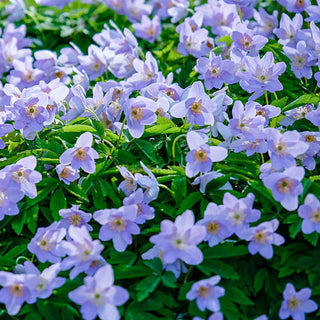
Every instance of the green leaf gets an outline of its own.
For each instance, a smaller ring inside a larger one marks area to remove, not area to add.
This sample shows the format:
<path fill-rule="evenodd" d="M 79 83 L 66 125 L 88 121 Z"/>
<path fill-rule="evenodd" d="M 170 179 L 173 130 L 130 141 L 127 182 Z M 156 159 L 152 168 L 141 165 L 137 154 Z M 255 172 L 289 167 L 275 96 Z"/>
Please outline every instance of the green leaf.
<path fill-rule="evenodd" d="M 176 283 L 177 281 L 177 280 L 173 272 L 169 271 L 168 271 L 161 277 L 163 284 L 167 287 L 174 288 L 178 285 Z"/>
<path fill-rule="evenodd" d="M 201 192 L 192 192 L 185 198 L 183 200 L 177 212 L 177 214 L 181 214 L 182 213 L 188 209 L 191 209 L 195 204 L 201 200 L 202 196 L 203 196 Z"/>
<path fill-rule="evenodd" d="M 152 276 L 147 277 L 139 282 L 138 283 L 136 287 L 137 292 L 138 290 L 137 296 L 137 300 L 140 302 L 146 299 L 156 288 L 160 282 L 161 281 L 161 277 L 152 275 Z"/>
<path fill-rule="evenodd" d="M 149 260 L 145 260 L 144 259 L 143 264 L 147 266 L 157 273 L 159 275 L 161 275 L 163 270 L 163 266 L 160 258 L 156 258 Z"/>
<path fill-rule="evenodd" d="M 290 103 L 282 109 L 282 113 L 283 112 L 290 110 L 294 108 L 308 104 L 312 104 L 316 105 L 320 102 L 320 98 L 318 95 L 314 94 L 306 94 L 302 95 L 292 102 Z"/>
<path fill-rule="evenodd" d="M 61 217 L 59 214 L 59 210 L 61 209 L 65 209 L 67 205 L 66 197 L 65 196 L 62 190 L 62 188 L 60 188 L 56 190 L 52 196 L 50 202 L 50 209 L 52 212 L 53 219 L 57 221 L 61 219 Z"/>
<path fill-rule="evenodd" d="M 138 278 L 147 276 L 151 274 L 152 273 L 150 269 L 145 267 L 139 266 L 119 266 L 115 268 L 114 267 L 115 277 L 116 280 L 127 279 Z"/>
<path fill-rule="evenodd" d="M 108 196 L 113 203 L 116 207 L 120 207 L 122 204 L 122 202 L 111 185 L 111 184 L 104 180 L 100 179 L 98 180 L 102 193 L 103 197 Z"/>
<path fill-rule="evenodd" d="M 174 178 L 171 184 L 171 188 L 175 195 L 175 199 L 177 204 L 179 204 L 182 202 L 183 198 L 185 198 L 187 194 L 187 180 L 185 176 L 181 176 L 183 177 L 178 177 Z"/>
<path fill-rule="evenodd" d="M 318 233 L 315 231 L 310 234 L 303 234 L 303 237 L 310 243 L 314 246 L 316 246 L 318 242 L 319 237 L 319 233 Z"/>
<path fill-rule="evenodd" d="M 78 184 L 74 183 L 70 183 L 70 185 L 66 185 L 65 183 L 64 187 L 67 191 L 76 197 L 86 202 L 89 202 L 89 200 L 86 194 L 83 190 Z"/>
<path fill-rule="evenodd" d="M 241 279 L 239 275 L 232 266 L 228 264 L 221 261 L 215 260 L 209 260 L 211 261 L 206 261 L 201 264 L 196 266 L 196 268 L 203 272 L 205 274 L 209 276 L 213 273 L 219 275 L 223 278 L 236 280 Z"/>
<path fill-rule="evenodd" d="M 206 260 L 211 259 L 218 259 L 223 258 L 236 257 L 244 255 L 246 255 L 248 252 L 247 246 L 239 245 L 235 245 L 235 243 L 231 242 L 224 242 L 226 243 L 221 243 L 217 245 L 210 248 L 206 247 L 203 251 L 204 256 Z"/>
<path fill-rule="evenodd" d="M 265 268 L 261 269 L 259 269 L 257 273 L 256 273 L 254 278 L 254 282 L 253 289 L 254 287 L 254 292 L 257 293 L 262 290 L 265 281 L 266 281 L 268 273 L 268 270 Z"/>
<path fill-rule="evenodd" d="M 27 219 L 27 214 L 25 210 L 18 215 L 14 216 L 11 222 L 11 225 L 14 231 L 19 235 L 22 231 L 24 225 Z"/>
<path fill-rule="evenodd" d="M 223 36 L 215 40 L 218 42 L 225 42 L 228 48 L 233 42 L 233 41 L 230 35 L 225 35 L 227 36 Z"/>
<path fill-rule="evenodd" d="M 38 214 L 39 210 L 39 207 L 40 206 L 36 205 L 28 209 L 27 218 L 27 225 L 29 230 L 33 233 L 35 233 L 37 226 Z"/>
<path fill-rule="evenodd" d="M 143 137 L 153 136 L 156 135 L 163 134 L 163 132 L 170 128 L 175 127 L 175 124 L 169 119 L 165 117 L 158 117 L 157 119 L 157 123 L 145 129 Z"/>
<path fill-rule="evenodd" d="M 226 295 L 230 298 L 230 300 L 237 303 L 241 305 L 254 305 L 254 301 L 253 303 L 246 295 L 243 291 L 233 286 L 225 286 L 226 291 Z"/>
<path fill-rule="evenodd" d="M 136 145 L 151 161 L 155 163 L 160 163 L 159 156 L 156 155 L 155 150 L 156 150 L 153 144 L 145 140 L 139 139 L 134 140 L 134 141 Z"/>

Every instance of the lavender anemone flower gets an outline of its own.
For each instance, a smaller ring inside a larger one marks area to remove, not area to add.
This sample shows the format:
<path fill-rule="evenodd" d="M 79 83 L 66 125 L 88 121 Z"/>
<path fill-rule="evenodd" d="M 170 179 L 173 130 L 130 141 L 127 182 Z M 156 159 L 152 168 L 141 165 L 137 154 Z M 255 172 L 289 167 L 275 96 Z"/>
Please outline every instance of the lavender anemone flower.
<path fill-rule="evenodd" d="M 140 233 L 140 229 L 135 222 L 137 215 L 137 210 L 138 210 L 136 205 L 130 205 L 128 206 L 124 206 L 117 209 L 109 209 L 99 210 L 94 213 L 94 220 L 95 220 L 102 225 L 99 234 L 99 238 L 104 241 L 112 239 L 115 250 L 121 252 L 125 251 L 126 247 L 132 243 L 132 234 L 136 235 Z"/>
<path fill-rule="evenodd" d="M 137 183 L 142 187 L 146 189 L 144 193 L 144 200 L 147 204 L 153 200 L 157 199 L 159 192 L 159 187 L 158 182 L 156 178 L 152 172 L 140 161 L 140 164 L 145 172 L 147 173 L 147 176 L 139 174 L 136 174 Z"/>
<path fill-rule="evenodd" d="M 56 169 L 59 179 L 68 185 L 70 185 L 70 182 L 72 182 L 80 178 L 79 170 L 77 169 L 72 168 L 70 165 L 60 164 L 56 166 Z"/>
<path fill-rule="evenodd" d="M 188 210 L 176 218 L 175 222 L 168 220 L 163 220 L 161 223 L 161 232 L 158 234 L 151 237 L 150 242 L 154 243 L 158 249 L 160 249 L 163 253 L 163 261 L 168 264 L 173 263 L 178 259 L 182 260 L 184 262 L 191 265 L 196 265 L 201 263 L 203 259 L 203 255 L 201 251 L 197 246 L 206 236 L 206 231 L 204 226 L 194 225 L 194 215 L 192 211 Z"/>
<path fill-rule="evenodd" d="M 268 151 L 273 167 L 278 170 L 285 168 L 291 167 L 296 165 L 295 157 L 304 153 L 308 150 L 309 146 L 306 142 L 300 140 L 300 134 L 296 131 L 287 131 L 281 134 L 279 130 L 272 128 L 268 128 L 267 131 Z"/>
<path fill-rule="evenodd" d="M 238 75 L 241 79 L 240 82 L 240 86 L 249 93 L 254 93 L 248 100 L 253 100 L 263 95 L 265 91 L 273 92 L 278 91 L 283 89 L 282 83 L 278 80 L 278 76 L 285 72 L 286 66 L 285 62 L 274 63 L 274 57 L 272 52 L 267 52 L 261 59 L 258 57 L 253 57 L 247 56 L 244 58 L 246 66 L 246 71 L 240 71 Z"/>
<path fill-rule="evenodd" d="M 140 138 L 143 134 L 145 125 L 149 125 L 155 123 L 157 118 L 155 112 L 157 108 L 157 104 L 153 100 L 140 96 L 136 98 L 129 99 L 127 103 L 124 107 L 124 111 L 126 116 L 128 127 L 130 134 L 135 138 Z"/>
<path fill-rule="evenodd" d="M 35 297 L 43 299 L 47 299 L 52 293 L 54 289 L 56 289 L 60 287 L 64 284 L 66 279 L 61 277 L 57 277 L 57 274 L 61 271 L 60 263 L 56 263 L 45 269 L 41 272 L 36 268 L 34 264 L 29 261 L 25 261 L 24 266 L 24 270 L 27 275 L 34 275 L 37 277 L 27 277 L 26 282 L 27 286 L 30 288 L 31 292 Z"/>
<path fill-rule="evenodd" d="M 98 315 L 101 320 L 119 320 L 120 316 L 116 306 L 122 305 L 129 299 L 129 295 L 127 291 L 121 287 L 113 285 L 114 277 L 112 267 L 108 264 L 98 269 L 94 276 L 87 276 L 84 280 L 84 285 L 77 288 L 69 293 L 69 298 L 76 303 L 81 305 L 81 312 L 84 320 L 94 320 Z"/>
<path fill-rule="evenodd" d="M 220 310 L 220 304 L 218 298 L 219 298 L 225 295 L 225 289 L 221 287 L 216 285 L 221 279 L 220 275 L 216 275 L 208 279 L 198 281 L 192 285 L 191 289 L 186 296 L 188 300 L 192 300 L 196 299 L 197 307 L 203 312 L 206 308 L 211 311 L 216 312 Z"/>
<path fill-rule="evenodd" d="M 291 211 L 298 209 L 298 196 L 303 192 L 303 187 L 300 181 L 303 179 L 305 171 L 303 167 L 295 167 L 295 166 L 287 169 L 282 172 L 275 172 L 270 174 L 262 180 L 266 187 L 271 190 L 274 198 L 281 203 L 281 204 L 286 210 Z"/>
<path fill-rule="evenodd" d="M 207 233 L 203 241 L 208 241 L 209 246 L 211 247 L 218 244 L 223 240 L 231 236 L 232 232 L 229 227 L 228 222 L 224 216 L 224 211 L 218 206 L 212 202 L 208 204 L 208 205 L 204 213 L 204 218 L 198 221 L 196 224 L 205 226 Z"/>
<path fill-rule="evenodd" d="M 210 52 L 209 58 L 204 57 L 200 57 L 197 61 L 197 65 L 195 66 L 195 70 L 200 73 L 199 79 L 204 79 L 204 82 L 206 89 L 210 90 L 213 88 L 219 89 L 222 87 L 223 83 L 230 84 L 237 82 L 235 78 L 235 65 L 233 61 L 227 60 L 222 60 L 221 55 L 216 56 L 214 52 Z"/>
<path fill-rule="evenodd" d="M 68 230 L 69 235 L 72 239 L 72 241 L 61 241 L 60 247 L 68 256 L 61 263 L 61 269 L 65 270 L 69 269 L 73 267 L 70 273 L 70 280 L 74 279 L 76 276 L 82 272 L 86 272 L 93 266 L 99 265 L 100 260 L 102 265 L 105 261 L 101 254 L 104 247 L 99 240 L 92 241 L 91 237 L 86 227 L 87 226 L 76 227 L 71 225 Z"/>
<path fill-rule="evenodd" d="M 78 138 L 74 147 L 65 151 L 60 157 L 60 162 L 66 165 L 70 163 L 72 168 L 77 169 L 82 168 L 85 172 L 90 173 L 94 173 L 96 169 L 94 159 L 99 158 L 99 154 L 91 147 L 93 140 L 92 134 L 89 132 L 85 132 Z"/>
<path fill-rule="evenodd" d="M 298 210 L 298 215 L 302 218 L 304 219 L 302 223 L 301 229 L 303 233 L 308 234 L 309 234 L 315 231 L 319 233 L 320 233 L 320 203 L 316 196 L 312 194 L 308 194 L 303 205 L 300 206 Z"/>
<path fill-rule="evenodd" d="M 127 168 L 123 166 L 121 167 L 117 166 L 117 169 L 118 167 L 120 173 L 125 180 L 120 183 L 118 187 L 119 192 L 121 189 L 127 197 L 128 196 L 136 190 L 137 186 L 137 179 L 136 175 L 133 175 Z"/>
<path fill-rule="evenodd" d="M 28 245 L 28 250 L 36 255 L 39 261 L 43 263 L 47 261 L 54 263 L 60 262 L 62 256 L 66 255 L 64 252 L 59 246 L 62 240 L 66 234 L 66 230 L 63 228 L 58 228 L 58 222 L 56 221 L 46 228 L 38 228 L 37 232 L 31 241 Z"/>
<path fill-rule="evenodd" d="M 214 121 L 213 113 L 216 108 L 216 103 L 209 98 L 204 89 L 202 82 L 196 81 L 192 86 L 185 90 L 181 98 L 181 101 L 173 105 L 170 111 L 171 115 L 176 118 L 184 118 L 186 115 L 189 123 L 190 121 L 190 128 L 192 128 L 193 124 L 197 124 L 201 126 L 206 124 L 213 125 Z"/>
<path fill-rule="evenodd" d="M 248 248 L 250 253 L 253 255 L 259 252 L 264 258 L 268 259 L 272 258 L 273 254 L 273 249 L 272 245 L 276 245 L 278 246 L 284 243 L 285 239 L 280 235 L 274 232 L 279 227 L 279 222 L 276 218 L 271 221 L 264 222 L 255 227 L 250 228 L 246 231 L 245 240 L 250 241 Z"/>
<path fill-rule="evenodd" d="M 10 178 L 10 186 L 14 188 L 19 189 L 30 198 L 32 199 L 37 196 L 37 192 L 35 184 L 42 180 L 42 174 L 34 170 L 37 164 L 37 160 L 34 156 L 30 156 L 20 159 L 16 164 L 5 167 L 4 170 Z"/>
<path fill-rule="evenodd" d="M 231 232 L 236 234 L 239 238 L 243 239 L 244 234 L 249 227 L 249 223 L 257 221 L 260 217 L 261 214 L 259 210 L 252 208 L 254 200 L 254 194 L 250 193 L 244 198 L 240 199 L 237 198 L 228 192 L 224 194 L 223 203 L 220 208 L 222 210 Z"/>
<path fill-rule="evenodd" d="M 144 15 L 143 15 L 141 19 L 141 23 L 134 23 L 132 26 L 135 31 L 136 36 L 142 39 L 144 39 L 152 43 L 154 42 L 156 38 L 160 35 L 161 31 L 161 27 L 160 20 L 159 16 L 155 15 L 151 20 L 148 16 Z"/>
<path fill-rule="evenodd" d="M 9 315 L 15 315 L 19 312 L 22 305 L 25 302 L 32 304 L 36 302 L 36 297 L 32 294 L 31 290 L 27 284 L 27 280 L 36 281 L 36 275 L 16 274 L 4 271 L 0 271 L 0 285 L 3 287 L 0 291 L 0 302 L 5 304 Z"/>
<path fill-rule="evenodd" d="M 305 313 L 310 313 L 318 309 L 317 305 L 314 301 L 309 299 L 311 295 L 311 289 L 307 288 L 304 288 L 297 292 L 294 287 L 291 283 L 287 283 L 286 287 L 283 293 L 283 301 L 280 309 L 279 314 L 280 319 L 286 319 L 291 316 L 295 320 L 305 320 Z"/>
<path fill-rule="evenodd" d="M 200 172 L 205 173 L 210 171 L 213 162 L 218 162 L 223 160 L 227 157 L 228 153 L 227 149 L 217 146 L 209 146 L 206 144 L 209 139 L 205 134 L 193 131 L 187 132 L 187 141 L 190 152 L 187 154 L 186 159 L 187 163 L 186 168 L 186 174 L 188 177 L 192 177 L 196 175 Z"/>

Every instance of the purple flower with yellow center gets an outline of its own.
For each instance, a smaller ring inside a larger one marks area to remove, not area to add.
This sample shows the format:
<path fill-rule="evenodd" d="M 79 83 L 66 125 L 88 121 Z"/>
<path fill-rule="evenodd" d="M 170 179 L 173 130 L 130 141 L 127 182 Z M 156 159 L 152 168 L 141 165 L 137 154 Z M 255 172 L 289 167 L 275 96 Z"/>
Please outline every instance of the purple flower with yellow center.
<path fill-rule="evenodd" d="M 302 218 L 304 219 L 302 223 L 301 229 L 303 233 L 308 234 L 309 234 L 315 231 L 319 233 L 320 233 L 320 203 L 316 196 L 312 194 L 308 194 L 303 205 L 300 206 L 298 210 L 298 215 Z"/>
<path fill-rule="evenodd" d="M 34 264 L 29 261 L 25 261 L 23 268 L 24 268 L 25 273 L 30 275 L 34 275 L 37 277 L 31 277 L 27 278 L 26 283 L 29 288 L 34 296 L 42 299 L 46 299 L 51 295 L 53 290 L 60 287 L 64 284 L 66 279 L 61 277 L 57 277 L 57 274 L 61 271 L 60 263 L 56 263 L 45 269 L 41 272 L 36 268 Z"/>
<path fill-rule="evenodd" d="M 94 276 L 87 276 L 84 280 L 84 285 L 81 286 L 69 293 L 69 298 L 74 302 L 81 305 L 81 313 L 84 320 L 94 320 L 98 315 L 101 320 L 119 320 L 120 316 L 116 306 L 122 305 L 129 299 L 129 295 L 127 291 L 121 287 L 113 285 L 114 279 L 113 271 L 111 265 L 108 264 L 98 269 Z"/>
<path fill-rule="evenodd" d="M 93 140 L 92 134 L 89 132 L 85 132 L 78 138 L 76 143 L 74 147 L 65 151 L 60 157 L 60 162 L 65 165 L 70 164 L 72 168 L 77 169 L 82 168 L 85 172 L 90 173 L 94 173 L 96 169 L 95 168 L 95 164 L 94 159 L 100 158 L 99 157 L 98 153 L 91 147 Z"/>
<path fill-rule="evenodd" d="M 280 235 L 274 232 L 279 227 L 279 222 L 276 218 L 271 221 L 264 222 L 255 227 L 251 228 L 247 230 L 245 236 L 244 235 L 245 240 L 250 241 L 248 248 L 250 253 L 254 256 L 258 251 L 264 258 L 268 259 L 272 258 L 273 254 L 273 249 L 272 245 L 276 245 L 278 246 L 284 243 L 285 239 Z"/>
<path fill-rule="evenodd" d="M 239 238 L 243 239 L 244 232 L 249 228 L 249 223 L 257 221 L 260 217 L 261 214 L 259 210 L 252 208 L 254 201 L 254 194 L 250 193 L 244 198 L 240 199 L 237 198 L 228 192 L 224 194 L 223 203 L 220 207 L 225 218 L 229 226 L 230 231 L 236 234 Z"/>
<path fill-rule="evenodd" d="M 248 100 L 254 100 L 262 95 L 267 91 L 272 92 L 278 91 L 283 89 L 282 83 L 278 80 L 278 76 L 285 72 L 286 66 L 285 62 L 274 63 L 274 58 L 273 53 L 269 51 L 260 59 L 259 56 L 255 57 L 246 56 L 244 59 L 246 66 L 246 71 L 241 71 L 237 74 L 241 79 L 239 83 L 242 88 L 248 92 L 253 93 Z"/>
<path fill-rule="evenodd" d="M 287 169 L 282 172 L 275 172 L 270 174 L 262 180 L 266 187 L 271 190 L 274 198 L 281 203 L 281 204 L 286 210 L 291 211 L 298 209 L 298 196 L 302 193 L 303 189 L 301 182 L 304 176 L 305 171 L 303 167 L 295 167 L 295 166 Z"/>
<path fill-rule="evenodd" d="M 140 138 L 143 134 L 145 125 L 150 125 L 156 122 L 157 118 L 155 112 L 158 108 L 156 102 L 150 99 L 140 96 L 140 97 L 129 99 L 127 103 L 124 107 L 124 111 L 126 116 L 127 123 L 130 134 L 135 138 Z"/>
<path fill-rule="evenodd" d="M 232 232 L 228 227 L 228 223 L 223 215 L 224 211 L 218 206 L 212 202 L 208 204 L 208 205 L 204 213 L 204 218 L 198 221 L 196 224 L 205 226 L 207 233 L 203 241 L 208 241 L 209 246 L 211 247 L 218 244 L 223 240 L 231 236 Z"/>
<path fill-rule="evenodd" d="M 109 209 L 99 210 L 94 213 L 94 219 L 102 225 L 99 234 L 99 238 L 104 241 L 112 239 L 115 250 L 121 252 L 125 251 L 126 247 L 132 243 L 132 234 L 136 235 L 140 233 L 140 229 L 135 222 L 137 215 L 138 210 L 136 205 L 130 205 L 128 206 L 124 206 L 117 209 Z"/>
<path fill-rule="evenodd" d="M 28 279 L 32 280 L 36 280 L 36 275 L 16 274 L 4 271 L 0 271 L 0 284 L 3 288 L 0 291 L 0 302 L 5 304 L 9 315 L 15 315 L 19 312 L 22 305 L 25 301 L 29 304 L 36 302 L 36 297 L 32 294 L 31 289 L 27 286 L 26 281 Z"/>
<path fill-rule="evenodd" d="M 134 23 L 132 26 L 135 31 L 136 36 L 140 38 L 144 39 L 152 43 L 154 42 L 156 38 L 160 35 L 161 31 L 161 27 L 160 20 L 159 16 L 155 15 L 151 20 L 148 16 L 144 15 L 143 15 L 141 19 L 141 23 Z"/>
<path fill-rule="evenodd" d="M 24 137 L 29 140 L 33 140 L 36 136 L 35 132 L 39 132 L 43 129 L 45 120 L 48 120 L 49 114 L 46 108 L 48 104 L 48 95 L 42 92 L 38 93 L 34 97 L 30 92 L 28 97 L 19 99 L 13 103 L 15 108 L 13 110 L 16 116 L 14 125 L 13 125 L 15 129 L 21 130 Z"/>
<path fill-rule="evenodd" d="M 150 242 L 154 243 L 158 249 L 160 249 L 163 253 L 163 259 L 164 263 L 169 264 L 173 263 L 178 259 L 190 265 L 196 265 L 202 262 L 203 258 L 203 255 L 201 251 L 197 246 L 206 236 L 206 231 L 204 226 L 194 225 L 194 215 L 192 211 L 188 210 L 176 218 L 175 222 L 168 220 L 163 220 L 161 223 L 161 232 L 158 234 L 151 237 Z"/>
<path fill-rule="evenodd" d="M 312 104 L 308 104 L 301 106 L 284 112 L 284 113 L 286 116 L 280 120 L 280 124 L 283 126 L 287 126 L 291 125 L 297 120 L 306 118 L 307 120 L 308 118 L 308 114 L 315 110 L 314 105 Z"/>
<path fill-rule="evenodd" d="M 176 118 L 183 118 L 187 116 L 188 122 L 190 122 L 190 128 L 192 128 L 193 124 L 197 124 L 201 126 L 206 124 L 213 125 L 214 123 L 214 118 L 213 113 L 216 108 L 216 103 L 209 98 L 204 89 L 202 82 L 196 81 L 192 86 L 185 90 L 181 98 L 181 101 L 173 105 L 170 111 L 171 115 Z"/>
<path fill-rule="evenodd" d="M 147 220 L 153 219 L 155 215 L 154 214 L 155 209 L 148 205 L 144 196 L 143 191 L 140 187 L 139 189 L 127 197 L 123 200 L 123 205 L 125 206 L 132 205 L 136 205 L 137 207 L 137 217 L 134 221 L 138 224 L 142 224 Z"/>
<path fill-rule="evenodd" d="M 213 162 L 218 162 L 223 160 L 227 157 L 228 153 L 227 149 L 217 146 L 209 146 L 205 143 L 210 139 L 204 134 L 193 131 L 187 132 L 187 141 L 190 151 L 187 155 L 186 158 L 187 163 L 186 168 L 186 174 L 188 177 L 192 177 L 196 175 L 200 172 L 205 173 L 210 171 Z"/>
<path fill-rule="evenodd" d="M 28 249 L 31 253 L 35 254 L 40 262 L 44 262 L 48 261 L 52 263 L 60 262 L 62 256 L 66 255 L 64 252 L 59 246 L 62 240 L 66 234 L 66 230 L 63 228 L 58 228 L 58 222 L 56 221 L 46 228 L 38 228 L 37 232 L 31 241 L 28 245 Z"/>
<path fill-rule="evenodd" d="M 42 174 L 34 170 L 37 164 L 37 160 L 34 156 L 30 156 L 19 160 L 16 164 L 8 166 L 4 168 L 4 172 L 7 172 L 7 176 L 10 177 L 10 185 L 11 187 L 19 189 L 30 198 L 34 199 L 37 195 L 37 192 L 35 184 L 42 180 Z"/>
<path fill-rule="evenodd" d="M 18 189 L 13 187 L 9 187 L 10 181 L 11 180 L 7 177 L 5 172 L 1 171 L 0 180 L 0 220 L 2 220 L 3 219 L 5 215 L 15 215 L 19 213 L 19 209 L 17 205 L 17 202 L 21 200 L 23 198 L 24 194 L 21 190 Z"/>
<path fill-rule="evenodd" d="M 285 168 L 291 167 L 296 165 L 295 157 L 302 154 L 306 152 L 309 147 L 307 143 L 303 142 L 300 138 L 300 134 L 296 131 L 287 131 L 282 134 L 279 130 L 272 128 L 266 128 L 267 135 L 268 147 L 268 151 L 273 167 L 278 170 Z"/>
<path fill-rule="evenodd" d="M 68 185 L 70 185 L 70 182 L 72 182 L 80 178 L 79 170 L 77 169 L 72 168 L 70 165 L 60 164 L 56 166 L 56 169 L 59 179 Z"/>
<path fill-rule="evenodd" d="M 85 226 L 88 231 L 92 231 L 92 227 L 87 223 L 92 219 L 92 214 L 80 210 L 78 205 L 72 205 L 72 207 L 68 209 L 63 209 L 59 210 L 59 215 L 64 218 L 59 221 L 58 227 L 68 229 L 72 225 L 76 227 L 78 227 Z M 68 237 L 68 233 L 67 236 L 68 241 Z"/>
<path fill-rule="evenodd" d="M 94 267 L 97 262 L 101 261 L 101 265 L 105 263 L 104 258 L 100 255 L 104 247 L 99 240 L 92 241 L 92 239 L 86 227 L 87 226 L 76 227 L 71 225 L 68 230 L 69 235 L 72 241 L 62 241 L 60 246 L 63 251 L 68 255 L 61 263 L 61 270 L 67 270 L 73 267 L 70 273 L 70 280 L 74 279 L 76 276 L 82 272 L 87 272 L 93 264 Z"/>
<path fill-rule="evenodd" d="M 317 305 L 314 301 L 309 299 L 312 292 L 310 288 L 304 288 L 297 292 L 294 287 L 291 283 L 287 283 L 283 295 L 284 300 L 283 301 L 280 309 L 279 314 L 280 319 L 286 319 L 291 316 L 295 320 L 305 320 L 305 313 L 310 313 L 318 309 Z"/>
<path fill-rule="evenodd" d="M 118 167 L 120 173 L 125 180 L 120 183 L 118 187 L 118 190 L 122 190 L 125 194 L 127 196 L 128 196 L 136 190 L 137 186 L 137 179 L 136 175 L 134 175 L 126 168 L 124 166 L 122 167 L 117 166 L 117 169 Z"/>
<path fill-rule="evenodd" d="M 191 289 L 186 296 L 188 300 L 192 300 L 196 299 L 196 303 L 198 307 L 203 312 L 206 308 L 211 311 L 216 312 L 220 310 L 220 304 L 218 298 L 219 298 L 225 295 L 225 289 L 221 287 L 216 285 L 221 279 L 220 275 L 216 275 L 208 279 L 198 281 L 192 285 Z"/>
<path fill-rule="evenodd" d="M 235 72 L 235 65 L 233 61 L 227 60 L 222 60 L 221 55 L 216 56 L 214 52 L 210 52 L 209 58 L 204 57 L 200 57 L 197 61 L 197 65 L 195 66 L 195 70 L 200 73 L 199 79 L 204 79 L 204 82 L 206 89 L 210 90 L 214 88 L 220 89 L 224 83 L 228 84 L 232 84 L 237 81 L 234 76 Z"/>

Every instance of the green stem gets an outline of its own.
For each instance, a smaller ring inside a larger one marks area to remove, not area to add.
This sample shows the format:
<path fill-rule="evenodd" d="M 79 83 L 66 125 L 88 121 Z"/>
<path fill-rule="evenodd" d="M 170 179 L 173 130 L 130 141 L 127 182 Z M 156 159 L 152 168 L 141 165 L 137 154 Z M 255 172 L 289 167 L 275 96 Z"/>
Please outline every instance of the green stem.
<path fill-rule="evenodd" d="M 124 127 L 126 122 L 126 118 L 124 118 L 121 128 L 119 135 L 119 138 L 116 145 L 116 149 L 118 149 L 122 135 Z"/>
<path fill-rule="evenodd" d="M 182 134 L 178 136 L 174 139 L 172 146 L 172 154 L 173 162 L 175 165 L 175 146 L 178 140 L 181 138 L 186 136 L 186 134 Z"/>
<path fill-rule="evenodd" d="M 265 91 L 265 95 L 266 105 L 269 105 L 268 96 L 266 89 Z"/>
<path fill-rule="evenodd" d="M 169 191 L 172 196 L 175 196 L 175 192 L 170 189 L 170 188 L 163 184 L 158 184 L 158 186 L 168 191 Z"/>
<path fill-rule="evenodd" d="M 275 91 L 274 93 L 275 99 L 278 100 L 278 97 Z"/>
<path fill-rule="evenodd" d="M 96 120 L 100 122 L 100 120 L 96 114 L 90 109 L 89 108 L 85 108 L 85 112 L 86 111 L 90 113 L 94 116 Z"/>
<path fill-rule="evenodd" d="M 238 10 L 238 14 L 240 18 L 241 24 L 243 21 L 242 15 L 241 8 L 238 4 L 237 8 Z"/>

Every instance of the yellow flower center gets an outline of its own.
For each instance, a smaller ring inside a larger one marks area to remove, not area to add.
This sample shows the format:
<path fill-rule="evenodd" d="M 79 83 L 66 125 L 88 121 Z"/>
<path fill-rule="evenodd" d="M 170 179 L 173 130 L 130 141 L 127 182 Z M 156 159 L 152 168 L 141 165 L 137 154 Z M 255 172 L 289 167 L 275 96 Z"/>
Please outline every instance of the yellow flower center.
<path fill-rule="evenodd" d="M 195 157 L 199 162 L 203 162 L 207 160 L 207 152 L 202 149 L 201 149 L 197 151 L 196 150 Z"/>
<path fill-rule="evenodd" d="M 132 118 L 135 120 L 140 120 L 138 121 L 142 120 L 144 114 L 144 110 L 140 107 L 133 107 L 131 111 Z"/>
<path fill-rule="evenodd" d="M 203 109 L 203 104 L 202 106 L 201 102 L 195 102 L 191 104 L 190 108 L 191 112 L 195 115 L 197 115 L 201 114 L 201 113 Z"/>
<path fill-rule="evenodd" d="M 218 222 L 214 221 L 210 221 L 212 222 L 207 223 L 207 231 L 211 234 L 217 235 L 220 230 L 220 226 Z"/>
<path fill-rule="evenodd" d="M 281 178 L 277 183 L 277 186 L 278 190 L 282 193 L 290 193 L 293 187 L 293 182 L 289 179 L 285 178 Z"/>
<path fill-rule="evenodd" d="M 68 219 L 70 223 L 71 224 L 75 226 L 79 226 L 80 225 L 82 220 L 80 215 L 79 215 L 75 213 L 71 215 Z"/>
<path fill-rule="evenodd" d="M 87 156 L 86 151 L 84 148 L 80 147 L 76 150 L 75 155 L 75 156 L 78 160 L 83 161 L 85 160 Z"/>

